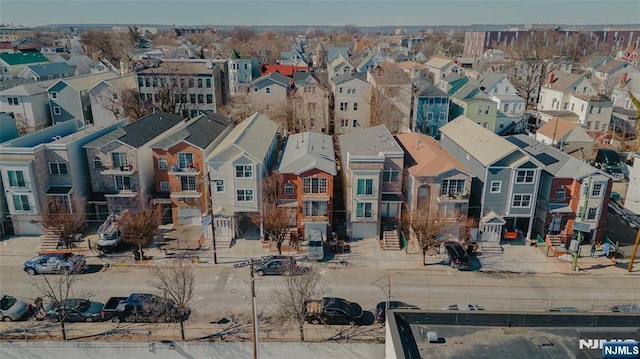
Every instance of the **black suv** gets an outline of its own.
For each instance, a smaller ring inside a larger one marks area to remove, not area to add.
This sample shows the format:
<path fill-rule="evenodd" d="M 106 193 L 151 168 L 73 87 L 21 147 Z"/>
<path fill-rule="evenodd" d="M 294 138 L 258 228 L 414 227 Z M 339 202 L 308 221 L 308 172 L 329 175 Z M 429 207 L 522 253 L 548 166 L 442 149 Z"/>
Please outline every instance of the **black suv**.
<path fill-rule="evenodd" d="M 463 248 L 460 243 L 456 242 L 446 242 L 445 245 L 445 249 L 449 258 L 451 267 L 455 268 L 459 270 L 470 270 L 470 258 L 466 251 Z"/>

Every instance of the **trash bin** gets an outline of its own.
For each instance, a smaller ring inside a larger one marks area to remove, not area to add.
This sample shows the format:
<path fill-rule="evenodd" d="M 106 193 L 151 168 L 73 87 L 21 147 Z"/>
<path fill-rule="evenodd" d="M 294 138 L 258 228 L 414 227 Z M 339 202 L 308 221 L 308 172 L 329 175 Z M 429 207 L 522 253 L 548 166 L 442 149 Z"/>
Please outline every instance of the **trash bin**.
<path fill-rule="evenodd" d="M 135 250 L 133 253 L 134 258 L 135 260 L 139 260 L 141 259 L 141 255 L 139 251 L 140 250 Z"/>

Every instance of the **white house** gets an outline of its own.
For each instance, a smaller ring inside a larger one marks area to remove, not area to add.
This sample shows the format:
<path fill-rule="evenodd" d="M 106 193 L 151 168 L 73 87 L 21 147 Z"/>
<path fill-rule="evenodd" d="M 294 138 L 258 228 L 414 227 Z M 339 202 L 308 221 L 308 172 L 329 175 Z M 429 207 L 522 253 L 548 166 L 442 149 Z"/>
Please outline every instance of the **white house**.
<path fill-rule="evenodd" d="M 332 91 L 334 95 L 334 133 L 340 134 L 349 132 L 358 127 L 369 127 L 371 115 L 371 84 L 366 81 L 366 74 L 358 73 L 352 74 L 346 73 L 336 77 L 331 81 Z"/>
<path fill-rule="evenodd" d="M 89 94 L 92 114 L 94 124 L 109 123 L 125 118 L 125 110 L 123 104 L 127 96 L 137 96 L 137 87 L 135 74 L 128 75 L 102 81 L 89 90 Z"/>
<path fill-rule="evenodd" d="M 51 120 L 47 90 L 48 87 L 53 84 L 56 80 L 25 84 L 13 87 L 0 92 L 0 105 L 3 112 L 13 113 L 14 117 L 21 132 L 32 132 L 43 128 L 51 124 Z"/>
<path fill-rule="evenodd" d="M 526 109 L 525 100 L 519 96 L 516 89 L 505 74 L 492 72 L 485 72 L 480 78 L 478 82 L 482 91 L 489 96 L 490 99 L 498 104 L 498 110 L 500 111 L 509 117 L 519 117 L 523 115 Z"/>

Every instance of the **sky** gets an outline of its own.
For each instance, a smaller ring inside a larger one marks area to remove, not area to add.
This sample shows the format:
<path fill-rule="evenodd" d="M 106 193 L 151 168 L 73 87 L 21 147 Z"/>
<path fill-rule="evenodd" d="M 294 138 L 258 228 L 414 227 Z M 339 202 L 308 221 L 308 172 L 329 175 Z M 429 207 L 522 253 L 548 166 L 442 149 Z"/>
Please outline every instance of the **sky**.
<path fill-rule="evenodd" d="M 413 1 L 397 0 L 288 0 L 281 1 L 263 0 L 237 0 L 233 1 L 211 0 L 108 0 L 72 0 L 68 1 L 52 0 L 0 0 L 0 23 L 27 26 L 38 26 L 52 24 L 141 24 L 174 25 L 339 25 L 354 24 L 360 26 L 395 25 L 420 25 L 521 24 L 623 24 L 640 23 L 640 0 L 562 0 L 556 1 L 534 0 L 509 0 L 497 1 L 475 0 L 417 0 Z"/>

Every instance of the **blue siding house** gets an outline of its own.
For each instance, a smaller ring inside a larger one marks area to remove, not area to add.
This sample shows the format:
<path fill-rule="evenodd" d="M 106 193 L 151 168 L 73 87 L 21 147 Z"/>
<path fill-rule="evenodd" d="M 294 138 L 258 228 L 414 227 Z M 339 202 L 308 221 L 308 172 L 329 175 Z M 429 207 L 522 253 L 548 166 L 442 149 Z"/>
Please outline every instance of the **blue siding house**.
<path fill-rule="evenodd" d="M 443 126 L 447 123 L 449 116 L 449 96 L 444 92 L 433 85 L 431 85 L 414 95 L 413 127 L 412 131 L 428 135 L 439 139 L 439 128 Z"/>

